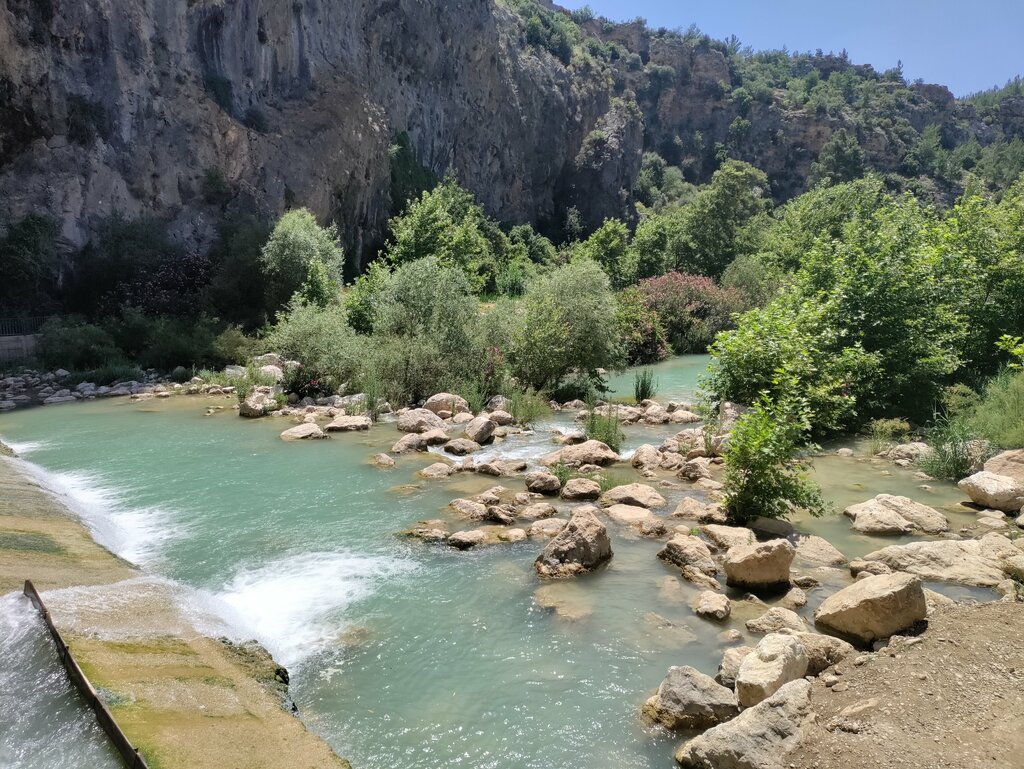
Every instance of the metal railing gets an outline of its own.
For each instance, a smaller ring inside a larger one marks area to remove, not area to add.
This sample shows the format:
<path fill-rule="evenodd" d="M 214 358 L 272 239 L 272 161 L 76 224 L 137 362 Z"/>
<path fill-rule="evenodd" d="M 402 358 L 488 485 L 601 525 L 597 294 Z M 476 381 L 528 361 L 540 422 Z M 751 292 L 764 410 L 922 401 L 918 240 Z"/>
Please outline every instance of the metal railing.
<path fill-rule="evenodd" d="M 0 318 L 0 337 L 5 336 L 24 336 L 37 334 L 45 321 L 54 316 L 38 316 L 36 317 L 12 318 Z"/>
<path fill-rule="evenodd" d="M 38 610 L 56 645 L 59 657 L 68 674 L 70 680 L 93 711 L 102 730 L 106 733 L 128 769 L 148 769 L 146 761 L 128 739 L 74 658 L 71 651 L 54 625 L 44 603 L 31 581 L 25 580 L 24 593 Z"/>

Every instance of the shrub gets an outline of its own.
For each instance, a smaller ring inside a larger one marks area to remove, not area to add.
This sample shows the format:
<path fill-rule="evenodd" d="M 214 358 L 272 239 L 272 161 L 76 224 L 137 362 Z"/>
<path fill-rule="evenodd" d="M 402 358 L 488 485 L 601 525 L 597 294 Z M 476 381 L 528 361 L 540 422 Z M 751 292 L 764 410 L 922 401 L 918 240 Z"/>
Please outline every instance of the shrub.
<path fill-rule="evenodd" d="M 259 107 L 251 106 L 246 111 L 243 120 L 243 124 L 250 129 L 259 133 L 266 133 L 269 129 L 269 125 L 265 114 Z"/>
<path fill-rule="evenodd" d="M 807 476 L 807 463 L 797 457 L 804 436 L 810 427 L 809 411 L 805 404 L 785 400 L 778 404 L 764 396 L 735 423 L 725 454 L 726 464 L 724 500 L 731 523 L 742 525 L 757 517 L 784 518 L 795 508 L 804 509 L 816 517 L 825 514 L 826 506 L 819 489 Z"/>
<path fill-rule="evenodd" d="M 562 462 L 558 462 L 550 467 L 549 471 L 558 478 L 561 485 L 564 486 L 569 479 L 573 477 L 574 469 Z"/>
<path fill-rule="evenodd" d="M 622 357 L 617 337 L 615 319 L 616 303 L 605 275 L 598 265 L 587 259 L 554 270 L 532 283 L 523 299 L 524 322 L 515 341 L 513 371 L 524 382 L 538 390 L 556 386 L 572 371 L 593 372 L 598 368 L 614 368 L 620 365 Z"/>
<path fill-rule="evenodd" d="M 285 376 L 282 382 L 282 388 L 284 392 L 296 395 L 300 400 L 308 397 L 314 399 L 337 394 L 340 384 L 332 374 L 308 366 L 301 365 L 288 368 L 285 372 Z"/>
<path fill-rule="evenodd" d="M 1024 448 L 1024 372 L 1007 368 L 987 384 L 970 418 L 970 425 L 973 431 L 993 444 L 1003 449 L 1011 449 Z"/>
<path fill-rule="evenodd" d="M 343 309 L 336 305 L 323 308 L 294 300 L 279 318 L 278 323 L 263 340 L 262 348 L 276 352 L 285 358 L 299 361 L 305 369 L 322 379 L 331 379 L 336 386 L 354 381 L 363 369 L 365 352 L 363 342 L 347 324 Z"/>
<path fill-rule="evenodd" d="M 634 376 L 634 395 L 637 403 L 653 398 L 657 394 L 658 384 L 653 370 L 648 368 L 636 372 Z"/>
<path fill-rule="evenodd" d="M 620 289 L 634 282 L 637 270 L 635 254 L 629 249 L 629 230 L 624 223 L 616 219 L 606 219 L 600 228 L 584 241 L 574 243 L 572 247 L 572 259 L 590 259 L 599 264 L 602 270 L 607 274 L 613 288 Z"/>
<path fill-rule="evenodd" d="M 246 367 L 246 371 L 245 376 L 232 380 L 231 384 L 235 386 L 236 390 L 236 396 L 240 404 L 245 400 L 255 387 L 262 386 L 272 387 L 277 384 L 276 380 L 271 376 L 260 373 L 260 366 L 253 362 L 249 362 Z"/>
<path fill-rule="evenodd" d="M 233 108 L 233 86 L 230 80 L 226 77 L 218 73 L 209 70 L 204 76 L 204 87 L 208 95 L 226 112 L 231 112 Z"/>
<path fill-rule="evenodd" d="M 910 425 L 905 419 L 875 419 L 868 424 L 868 431 L 870 438 L 870 450 L 873 455 L 885 451 L 906 438 L 910 432 Z"/>
<path fill-rule="evenodd" d="M 229 182 L 221 170 L 215 167 L 209 167 L 204 173 L 201 185 L 203 199 L 207 204 L 221 206 L 229 202 L 233 194 L 233 190 Z"/>
<path fill-rule="evenodd" d="M 732 314 L 741 310 L 745 303 L 743 295 L 735 289 L 724 289 L 718 286 L 709 278 L 674 272 L 662 276 L 641 281 L 637 288 L 646 306 L 656 314 L 665 330 L 668 341 L 674 351 L 679 354 L 706 351 L 718 333 L 730 327 Z"/>
<path fill-rule="evenodd" d="M 110 334 L 101 327 L 86 322 L 81 317 L 70 316 L 64 319 L 54 318 L 46 321 L 40 329 L 40 335 L 36 344 L 35 353 L 43 367 L 54 369 L 62 367 L 71 370 L 84 370 L 93 369 L 119 360 L 123 357 Z"/>
<path fill-rule="evenodd" d="M 616 453 L 620 452 L 625 437 L 620 427 L 619 413 L 617 407 L 609 405 L 605 407 L 604 413 L 599 412 L 592 400 L 588 405 L 588 414 L 585 426 L 585 431 L 588 439 L 603 442 Z"/>
<path fill-rule="evenodd" d="M 542 396 L 534 390 L 529 388 L 525 390 L 514 390 L 509 398 L 510 412 L 518 425 L 533 425 L 539 419 L 548 412 L 548 405 Z"/>
<path fill-rule="evenodd" d="M 115 363 L 84 371 L 74 371 L 62 381 L 65 387 L 73 387 L 82 382 L 90 382 L 99 386 L 109 386 L 117 383 L 133 381 L 140 381 L 143 377 L 143 371 L 136 366 L 129 364 L 121 364 Z M 191 378 L 191 371 L 187 376 Z"/>
<path fill-rule="evenodd" d="M 976 463 L 983 460 L 992 453 L 987 444 L 978 440 L 967 419 L 949 414 L 936 414 L 925 436 L 931 450 L 917 461 L 922 470 L 933 477 L 957 482 L 971 473 Z"/>
<path fill-rule="evenodd" d="M 616 316 L 617 333 L 624 350 L 625 362 L 629 365 L 635 365 L 658 362 L 667 358 L 670 350 L 665 331 L 659 315 L 644 302 L 643 296 L 637 288 L 630 288 L 618 294 Z"/>
<path fill-rule="evenodd" d="M 465 382 L 460 386 L 456 388 L 456 393 L 466 400 L 473 414 L 479 414 L 484 408 L 488 399 L 488 394 L 481 386 L 480 382 L 472 379 Z"/>
<path fill-rule="evenodd" d="M 255 352 L 256 340 L 246 336 L 240 326 L 229 326 L 216 336 L 212 345 L 212 350 L 216 363 L 223 365 L 237 364 L 250 358 Z"/>

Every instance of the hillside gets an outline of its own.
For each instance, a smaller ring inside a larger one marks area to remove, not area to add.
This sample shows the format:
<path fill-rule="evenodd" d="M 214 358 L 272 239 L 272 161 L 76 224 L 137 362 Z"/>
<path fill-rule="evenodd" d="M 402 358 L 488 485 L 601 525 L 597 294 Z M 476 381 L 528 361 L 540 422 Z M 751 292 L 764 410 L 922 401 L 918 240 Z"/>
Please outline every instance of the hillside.
<path fill-rule="evenodd" d="M 84 245 L 100 221 L 114 212 L 166 219 L 174 236 L 192 247 L 208 245 L 224 215 L 241 212 L 270 217 L 298 204 L 337 222 L 354 270 L 381 244 L 389 217 L 422 182 L 452 173 L 499 222 L 532 224 L 557 237 L 567 209 L 575 205 L 588 231 L 610 216 L 634 221 L 635 184 L 644 152 L 656 152 L 693 184 L 706 181 L 726 156 L 746 160 L 767 172 L 774 198 L 781 201 L 806 190 L 817 155 L 841 127 L 857 138 L 868 167 L 910 178 L 914 189 L 948 201 L 966 169 L 975 169 L 994 188 L 1010 181 L 984 169 L 1007 139 L 1024 136 L 1024 99 L 1012 91 L 977 106 L 936 85 L 907 84 L 898 72 L 878 73 L 841 55 L 751 54 L 734 42 L 589 18 L 526 0 L 307 0 L 290 4 L 258 0 L 100 0 L 86 4 L 60 0 L 3 0 L 0 32 L 0 220 L 10 224 L 34 212 L 54 216 L 68 251 Z"/>

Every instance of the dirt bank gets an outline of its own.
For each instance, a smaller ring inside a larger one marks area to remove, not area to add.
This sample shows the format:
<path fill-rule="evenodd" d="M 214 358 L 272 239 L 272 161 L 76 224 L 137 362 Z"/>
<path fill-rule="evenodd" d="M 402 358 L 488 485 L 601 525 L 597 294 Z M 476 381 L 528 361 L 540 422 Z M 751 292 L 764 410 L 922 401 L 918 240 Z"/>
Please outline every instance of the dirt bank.
<path fill-rule="evenodd" d="M 984 767 L 988 769 L 1020 769 L 1024 761 L 1024 603 L 997 602 L 978 605 L 955 605 L 942 608 L 929 618 L 929 627 L 919 638 L 892 642 L 888 650 L 839 664 L 839 684 L 832 686 L 828 674 L 814 681 L 810 703 L 817 716 L 799 749 L 785 758 L 784 764 L 793 769 L 923 769 Z"/>
<path fill-rule="evenodd" d="M 247 645 L 243 650 L 202 634 L 181 611 L 182 589 L 166 581 L 145 576 L 94 542 L 89 532 L 55 497 L 28 478 L 11 458 L 0 456 L 0 591 L 20 590 L 25 579 L 31 579 L 44 595 L 54 621 L 94 685 L 101 692 L 118 722 L 154 769 L 311 769 L 348 768 L 322 740 L 308 732 L 283 698 L 284 678 L 268 655 Z"/>

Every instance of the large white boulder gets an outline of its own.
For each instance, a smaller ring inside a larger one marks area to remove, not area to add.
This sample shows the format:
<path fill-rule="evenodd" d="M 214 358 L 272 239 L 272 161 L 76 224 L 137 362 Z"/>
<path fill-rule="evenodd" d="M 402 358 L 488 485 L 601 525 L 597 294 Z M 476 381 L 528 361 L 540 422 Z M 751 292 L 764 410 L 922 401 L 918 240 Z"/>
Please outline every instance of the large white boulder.
<path fill-rule="evenodd" d="M 1024 503 L 1024 482 L 1013 477 L 994 473 L 987 470 L 983 470 L 960 481 L 958 486 L 975 504 L 1009 513 L 1016 513 L 1022 510 Z"/>
<path fill-rule="evenodd" d="M 816 625 L 867 645 L 876 639 L 883 639 L 908 628 L 927 617 L 927 607 L 921 581 L 917 576 L 900 572 L 892 574 L 871 576 L 858 581 L 830 596 L 819 606 L 814 615 Z"/>
<path fill-rule="evenodd" d="M 688 534 L 676 533 L 666 544 L 658 554 L 658 558 L 682 568 L 691 567 L 707 575 L 713 575 L 717 573 L 718 569 L 711 552 L 706 543 L 698 537 Z"/>
<path fill-rule="evenodd" d="M 399 414 L 397 425 L 398 430 L 408 433 L 423 433 L 437 429 L 443 430 L 445 426 L 444 421 L 431 411 L 424 409 L 411 409 Z"/>
<path fill-rule="evenodd" d="M 423 408 L 430 411 L 436 415 L 443 411 L 453 415 L 457 413 L 465 413 L 471 411 L 468 402 L 461 396 L 449 393 L 438 393 L 429 397 L 423 404 Z"/>
<path fill-rule="evenodd" d="M 661 508 L 667 504 L 665 498 L 649 485 L 637 483 L 633 483 L 615 487 L 606 492 L 601 499 L 602 504 L 609 506 L 618 504 L 622 504 L 647 508 Z"/>
<path fill-rule="evenodd" d="M 565 446 L 542 457 L 538 462 L 544 466 L 553 466 L 559 463 L 575 467 L 587 464 L 601 466 L 609 465 L 619 460 L 618 456 L 612 449 L 602 442 L 594 440 L 588 440 L 579 444 Z"/>
<path fill-rule="evenodd" d="M 728 584 L 732 586 L 759 589 L 768 588 L 790 583 L 790 568 L 796 551 L 791 543 L 784 539 L 776 539 L 761 543 L 741 545 L 730 548 L 725 556 L 724 567 Z"/>
<path fill-rule="evenodd" d="M 867 564 L 875 563 L 890 570 L 908 572 L 926 580 L 950 582 L 985 587 L 993 587 L 1006 578 L 1024 577 L 1024 553 L 1008 538 L 994 531 L 977 540 L 941 540 L 918 542 L 890 546 L 863 556 L 862 561 Z"/>
<path fill-rule="evenodd" d="M 798 639 L 788 635 L 774 633 L 766 636 L 758 643 L 753 652 L 745 657 L 741 664 L 735 681 L 738 704 L 744 708 L 752 707 L 769 697 L 787 683 L 801 678 L 806 674 L 808 663 L 806 651 Z"/>
<path fill-rule="evenodd" d="M 915 531 L 930 534 L 938 534 L 949 530 L 949 522 L 940 512 L 907 497 L 884 494 L 880 494 L 870 500 L 847 507 L 844 511 L 845 515 L 853 519 L 853 528 L 863 533 L 874 534 L 901 534 Z"/>
<path fill-rule="evenodd" d="M 479 444 L 483 445 L 491 440 L 497 426 L 495 422 L 484 416 L 478 416 L 466 424 L 463 428 L 467 438 Z"/>

